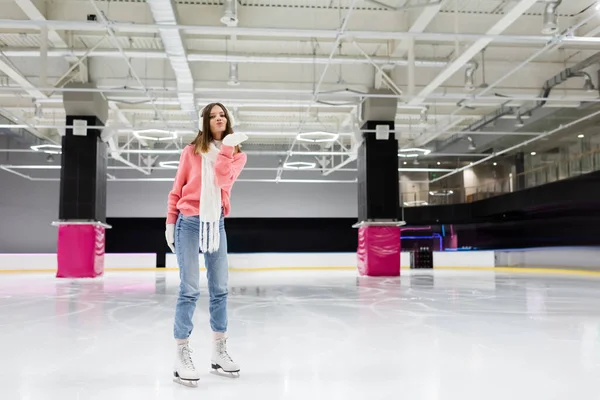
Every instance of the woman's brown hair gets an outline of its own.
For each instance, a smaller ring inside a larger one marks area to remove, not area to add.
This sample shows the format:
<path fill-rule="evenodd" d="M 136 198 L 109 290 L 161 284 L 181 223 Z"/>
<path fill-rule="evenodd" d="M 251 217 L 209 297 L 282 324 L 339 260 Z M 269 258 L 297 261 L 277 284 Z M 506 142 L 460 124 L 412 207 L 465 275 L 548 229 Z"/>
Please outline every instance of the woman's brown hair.
<path fill-rule="evenodd" d="M 196 154 L 204 153 L 208 152 L 210 144 L 213 138 L 210 128 L 210 112 L 214 106 L 219 106 L 222 110 L 227 121 L 225 130 L 221 139 L 222 140 L 228 135 L 233 133 L 230 117 L 227 108 L 222 104 L 218 102 L 211 103 L 204 107 L 202 111 L 202 125 L 195 139 L 190 144 L 194 146 Z M 235 146 L 235 153 L 241 152 L 239 146 Z"/>

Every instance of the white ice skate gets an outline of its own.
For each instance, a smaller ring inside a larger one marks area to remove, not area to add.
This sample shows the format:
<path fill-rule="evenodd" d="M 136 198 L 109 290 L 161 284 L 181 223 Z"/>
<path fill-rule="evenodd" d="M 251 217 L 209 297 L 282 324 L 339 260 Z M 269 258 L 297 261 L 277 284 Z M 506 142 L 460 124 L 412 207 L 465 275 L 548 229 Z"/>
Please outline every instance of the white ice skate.
<path fill-rule="evenodd" d="M 238 365 L 234 363 L 230 356 L 228 355 L 226 347 L 226 338 L 218 338 L 213 343 L 213 348 L 211 364 L 212 369 L 211 373 L 222 376 L 234 378 L 238 378 L 240 369 Z"/>
<path fill-rule="evenodd" d="M 194 351 L 190 348 L 188 343 L 177 346 L 177 354 L 174 369 L 174 382 L 190 387 L 197 387 L 197 384 L 200 379 L 200 373 L 195 368 L 190 354 Z"/>

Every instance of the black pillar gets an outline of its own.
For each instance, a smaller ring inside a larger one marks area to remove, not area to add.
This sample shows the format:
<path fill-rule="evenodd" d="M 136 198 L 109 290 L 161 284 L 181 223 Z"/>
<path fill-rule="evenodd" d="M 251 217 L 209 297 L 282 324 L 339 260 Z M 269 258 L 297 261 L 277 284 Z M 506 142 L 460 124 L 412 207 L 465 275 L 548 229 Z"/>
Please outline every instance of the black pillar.
<path fill-rule="evenodd" d="M 101 138 L 102 129 L 88 127 L 103 127 L 108 117 L 108 104 L 99 93 L 93 92 L 78 91 L 64 93 L 64 105 L 67 116 L 66 121 L 66 126 L 74 126 L 78 128 L 67 128 L 62 139 L 61 173 L 60 188 L 59 221 L 68 221 L 97 222 L 106 223 L 107 150 L 106 145 Z M 67 87 L 75 87 L 82 90 L 93 85 L 89 84 L 72 84 Z"/>
<path fill-rule="evenodd" d="M 523 152 L 519 152 L 514 156 L 515 174 L 515 184 L 514 191 L 525 189 L 526 178 L 524 174 L 525 170 L 525 156 Z"/>
<path fill-rule="evenodd" d="M 372 131 L 362 133 L 362 142 L 359 147 L 357 157 L 358 179 L 358 222 L 388 222 L 398 221 L 400 216 L 398 157 L 398 143 L 393 132 L 389 132 L 395 129 L 395 117 L 397 110 L 397 98 L 369 98 L 363 104 L 361 111 L 361 117 L 364 122 L 362 130 Z M 380 134 L 375 133 L 379 125 L 382 129 Z"/>

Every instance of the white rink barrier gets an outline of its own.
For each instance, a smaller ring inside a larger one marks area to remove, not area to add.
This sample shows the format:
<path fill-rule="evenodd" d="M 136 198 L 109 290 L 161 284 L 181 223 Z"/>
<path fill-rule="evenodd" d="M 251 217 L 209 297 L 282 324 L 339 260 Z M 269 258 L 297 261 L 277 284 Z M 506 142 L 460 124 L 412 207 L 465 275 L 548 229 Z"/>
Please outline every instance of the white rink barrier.
<path fill-rule="evenodd" d="M 433 252 L 434 268 L 479 269 L 487 269 L 497 267 L 573 269 L 595 271 L 600 271 L 600 247 L 566 247 L 562 248 L 541 248 L 517 250 L 483 251 L 461 251 Z M 321 269 L 356 269 L 357 259 L 355 253 L 230 253 L 229 258 L 230 268 L 242 270 Z M 56 271 L 57 267 L 56 253 L 46 254 L 0 254 L 0 271 Z M 110 253 L 105 255 L 105 270 L 144 270 L 156 268 L 156 254 L 120 254 Z M 175 255 L 170 253 L 166 255 L 166 268 L 178 268 Z M 401 266 L 404 270 L 410 267 L 410 253 L 401 252 Z M 200 267 L 204 267 L 203 255 L 200 255 Z"/>
<path fill-rule="evenodd" d="M 433 252 L 433 260 L 434 268 L 493 268 L 495 265 L 495 251 L 449 251 L 447 252 Z"/>
<path fill-rule="evenodd" d="M 0 254 L 0 271 L 57 271 L 57 255 L 54 253 L 46 253 L 44 254 Z M 105 255 L 105 269 L 109 270 L 116 269 L 143 269 L 156 267 L 156 254 L 131 254 L 111 253 Z"/>
<path fill-rule="evenodd" d="M 233 253 L 229 255 L 230 269 L 249 270 L 310 269 L 356 269 L 357 261 L 356 253 Z M 494 251 L 470 251 L 468 252 L 434 252 L 434 266 L 441 268 L 494 268 Z M 169 252 L 166 256 L 166 268 L 178 268 L 176 256 Z M 410 268 L 410 252 L 401 252 L 401 269 Z M 200 255 L 199 266 L 204 267 L 203 255 Z"/>
<path fill-rule="evenodd" d="M 274 269 L 306 269 L 311 268 L 315 269 L 356 268 L 357 260 L 356 253 L 232 253 L 228 255 L 228 260 L 230 269 L 238 269 L 242 270 L 251 269 L 259 269 L 263 270 Z M 178 264 L 174 253 L 166 253 L 166 268 L 178 268 Z M 199 265 L 202 269 L 204 266 L 204 259 L 202 254 L 200 254 Z"/>
<path fill-rule="evenodd" d="M 356 253 L 231 253 L 229 257 L 230 268 L 241 270 L 320 269 L 356 269 L 357 261 Z M 471 251 L 467 252 L 434 252 L 434 266 L 440 268 L 490 268 L 494 266 L 494 252 L 482 251 Z M 44 254 L 0 254 L 0 271 L 57 271 L 57 259 L 54 253 Z M 156 254 L 129 254 L 107 253 L 105 257 L 105 270 L 142 270 L 156 268 Z M 176 256 L 169 252 L 166 256 L 166 268 L 178 268 Z M 406 269 L 410 267 L 410 254 L 406 252 L 401 252 L 401 268 Z M 199 267 L 204 267 L 203 255 L 199 256 Z"/>
<path fill-rule="evenodd" d="M 535 268 L 572 269 L 595 271 L 600 271 L 600 247 L 549 247 L 545 248 L 537 248 L 506 250 L 501 250 L 495 251 L 496 262 L 495 263 L 496 267 L 525 268 Z"/>

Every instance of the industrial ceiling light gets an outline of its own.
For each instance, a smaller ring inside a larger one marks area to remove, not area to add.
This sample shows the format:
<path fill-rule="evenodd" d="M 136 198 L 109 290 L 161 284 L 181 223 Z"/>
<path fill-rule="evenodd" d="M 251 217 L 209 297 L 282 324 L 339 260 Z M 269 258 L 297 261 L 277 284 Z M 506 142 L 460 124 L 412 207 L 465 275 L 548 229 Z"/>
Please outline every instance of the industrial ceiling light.
<path fill-rule="evenodd" d="M 141 140 L 156 141 L 163 141 L 172 140 L 177 138 L 177 134 L 176 132 L 160 129 L 154 129 L 150 128 L 152 129 L 136 130 L 132 132 L 135 137 Z M 143 134 L 157 134 L 160 136 L 148 136 Z"/>
<path fill-rule="evenodd" d="M 426 124 L 428 119 L 428 116 L 429 106 L 425 106 L 425 107 L 421 109 L 420 116 L 420 121 L 422 124 Z"/>
<path fill-rule="evenodd" d="M 297 140 L 302 141 L 315 143 L 332 142 L 336 141 L 339 137 L 339 133 L 333 133 L 327 132 L 317 131 L 315 132 L 307 132 L 299 133 L 296 138 Z"/>
<path fill-rule="evenodd" d="M 515 127 L 517 127 L 519 128 L 524 126 L 524 123 L 520 113 L 517 113 Z"/>
<path fill-rule="evenodd" d="M 58 145 L 50 144 L 45 144 L 41 145 L 34 145 L 30 146 L 30 149 L 39 152 L 39 151 L 43 152 L 47 154 L 62 154 L 62 146 Z"/>
<path fill-rule="evenodd" d="M 220 22 L 230 27 L 234 27 L 238 25 L 237 8 L 237 0 L 224 0 L 224 13 L 220 20 Z"/>
<path fill-rule="evenodd" d="M 469 145 L 468 149 L 471 150 L 476 150 L 476 147 L 474 139 L 470 136 L 468 136 L 465 138 L 469 141 Z"/>
<path fill-rule="evenodd" d="M 557 23 L 558 18 L 557 7 L 561 4 L 562 0 L 557 0 L 552 2 L 548 2 L 545 8 L 543 15 L 543 23 L 542 34 L 555 34 L 559 31 L 558 21 Z"/>
<path fill-rule="evenodd" d="M 238 64 L 236 63 L 230 63 L 229 66 L 229 81 L 226 83 L 231 86 L 237 86 L 239 85 L 238 74 Z"/>
<path fill-rule="evenodd" d="M 475 89 L 474 78 L 474 74 L 478 68 L 479 64 L 474 60 L 472 60 L 470 65 L 465 71 L 465 90 L 469 91 L 473 91 Z"/>
<path fill-rule="evenodd" d="M 179 161 L 161 161 L 159 164 L 160 167 L 164 168 L 173 169 L 177 169 L 179 165 Z"/>
<path fill-rule="evenodd" d="M 43 112 L 42 105 L 38 102 L 35 99 L 34 101 L 34 117 L 39 120 L 43 118 Z"/>
<path fill-rule="evenodd" d="M 584 135 L 583 134 L 579 134 L 578 137 L 579 138 L 584 138 Z"/>
<path fill-rule="evenodd" d="M 405 148 L 407 149 L 403 149 L 399 150 L 398 157 L 405 158 L 409 158 L 416 157 L 424 155 L 427 155 L 431 153 L 431 150 L 427 149 L 413 148 Z"/>
<path fill-rule="evenodd" d="M 316 167 L 316 163 L 304 162 L 287 162 L 283 164 L 283 168 L 285 169 L 304 170 L 308 169 L 312 169 Z"/>
<path fill-rule="evenodd" d="M 586 72 L 582 72 L 581 75 L 582 76 L 583 76 L 585 80 L 583 88 L 586 92 L 590 93 L 595 91 L 596 89 L 592 81 L 591 75 Z"/>

